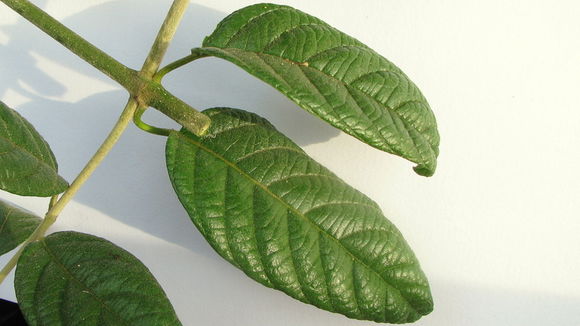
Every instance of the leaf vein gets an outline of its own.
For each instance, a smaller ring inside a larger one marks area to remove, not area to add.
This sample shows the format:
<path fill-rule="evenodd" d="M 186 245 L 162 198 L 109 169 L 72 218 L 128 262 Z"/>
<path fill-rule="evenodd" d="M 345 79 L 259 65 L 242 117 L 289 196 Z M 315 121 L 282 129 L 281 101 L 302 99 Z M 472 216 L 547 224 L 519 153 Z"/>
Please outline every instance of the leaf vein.
<path fill-rule="evenodd" d="M 363 266 L 375 274 L 400 295 L 402 299 L 406 298 L 402 294 L 400 290 L 393 285 L 383 276 L 359 258 L 347 248 L 337 239 L 327 232 L 281 198 L 275 194 L 266 186 L 258 181 L 221 155 L 197 141 L 181 134 L 177 134 L 180 138 L 196 146 L 219 159 L 253 183 L 254 183 L 256 187 L 260 189 L 284 205 L 294 213 L 295 215 L 300 217 L 312 225 L 319 233 L 338 245 L 354 260 L 358 261 Z M 405 299 L 404 301 L 411 310 L 416 311 L 416 309 Z M 255 219 L 255 214 L 253 214 L 253 215 Z"/>

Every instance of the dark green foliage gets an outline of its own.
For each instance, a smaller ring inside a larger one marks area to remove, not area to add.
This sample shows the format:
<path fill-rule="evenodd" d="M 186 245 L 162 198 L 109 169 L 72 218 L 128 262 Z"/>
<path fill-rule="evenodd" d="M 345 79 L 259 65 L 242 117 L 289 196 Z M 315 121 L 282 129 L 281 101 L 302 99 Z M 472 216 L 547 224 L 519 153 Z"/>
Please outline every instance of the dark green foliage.
<path fill-rule="evenodd" d="M 40 223 L 41 222 L 41 218 L 30 212 L 0 199 L 0 255 L 1 255 L 15 248 L 29 237 Z"/>
<path fill-rule="evenodd" d="M 57 162 L 49 146 L 31 124 L 15 111 L 0 102 L 0 189 L 19 195 L 48 197 L 63 192 L 68 186 L 67 182 L 57 174 Z"/>
<path fill-rule="evenodd" d="M 203 48 L 193 49 L 198 53 L 219 57 L 234 63 L 277 89 L 306 110 L 316 115 L 334 126 L 374 147 L 400 156 L 418 164 L 414 171 L 421 175 L 429 176 L 434 173 L 438 154 L 439 137 L 435 118 L 427 102 L 419 90 L 399 68 L 359 41 L 335 29 L 316 18 L 290 7 L 271 4 L 257 4 L 239 10 L 226 17 L 203 43 Z"/>
<path fill-rule="evenodd" d="M 218 253 L 255 280 L 267 286 L 278 289 L 297 299 L 330 311 L 341 313 L 352 318 L 398 323 L 415 321 L 432 310 L 432 301 L 428 284 L 416 258 L 396 227 L 385 218 L 377 204 L 361 193 L 344 183 L 341 179 L 306 155 L 302 150 L 265 120 L 254 114 L 239 110 L 220 108 L 203 111 L 213 120 L 207 136 L 199 138 L 186 131 L 174 132 L 169 137 L 166 150 L 168 171 L 176 193 L 195 224 L 207 240 Z"/>
<path fill-rule="evenodd" d="M 94 236 L 75 232 L 60 232 L 28 245 L 19 260 L 15 277 L 15 288 L 18 301 L 25 317 L 30 326 L 50 325 L 73 326 L 107 326 L 131 325 L 140 326 L 174 326 L 181 325 L 165 294 L 153 276 L 143 264 L 131 254 L 108 241 Z"/>

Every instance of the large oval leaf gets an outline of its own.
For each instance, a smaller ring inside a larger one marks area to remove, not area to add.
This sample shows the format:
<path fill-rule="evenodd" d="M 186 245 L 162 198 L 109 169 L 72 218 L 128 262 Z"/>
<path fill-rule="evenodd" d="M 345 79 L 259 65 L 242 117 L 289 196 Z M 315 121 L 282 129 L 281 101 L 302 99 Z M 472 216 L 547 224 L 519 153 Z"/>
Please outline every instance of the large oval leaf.
<path fill-rule="evenodd" d="M 225 18 L 211 35 L 204 40 L 203 47 L 192 50 L 200 54 L 219 57 L 232 62 L 279 90 L 300 106 L 338 128 L 379 149 L 398 155 L 418 164 L 414 171 L 421 175 L 429 176 L 434 173 L 438 154 L 439 136 L 434 115 L 423 95 L 404 73 L 393 64 L 357 40 L 335 29 L 318 19 L 288 6 L 269 4 L 256 4 L 237 11 Z"/>
<path fill-rule="evenodd" d="M 134 256 L 106 240 L 90 235 L 74 232 L 58 232 L 26 247 L 18 263 L 15 276 L 15 285 L 16 295 L 22 311 L 30 326 L 48 325 L 73 326 L 105 325 L 166 326 L 181 325 L 177 318 L 173 309 L 164 292 L 148 269 Z"/>
<path fill-rule="evenodd" d="M 376 203 L 349 186 L 328 170 L 310 158 L 302 150 L 263 119 L 245 111 L 230 109 L 213 109 L 204 111 L 213 121 L 207 136 L 199 138 L 184 130 L 172 133 L 169 137 L 166 150 L 168 171 L 175 191 L 194 223 L 214 249 L 222 256 L 255 280 L 269 287 L 278 289 L 299 300 L 353 318 L 397 323 L 414 321 L 432 310 L 432 301 L 427 281 L 413 253 L 397 229 L 383 215 Z"/>
<path fill-rule="evenodd" d="M 48 197 L 63 192 L 68 186 L 67 182 L 57 174 L 57 162 L 48 144 L 26 119 L 0 101 L 0 189 L 19 195 Z"/>
<path fill-rule="evenodd" d="M 41 218 L 32 213 L 12 204 L 0 199 L 0 255 L 10 251 L 26 240 L 34 231 L 41 222 Z"/>

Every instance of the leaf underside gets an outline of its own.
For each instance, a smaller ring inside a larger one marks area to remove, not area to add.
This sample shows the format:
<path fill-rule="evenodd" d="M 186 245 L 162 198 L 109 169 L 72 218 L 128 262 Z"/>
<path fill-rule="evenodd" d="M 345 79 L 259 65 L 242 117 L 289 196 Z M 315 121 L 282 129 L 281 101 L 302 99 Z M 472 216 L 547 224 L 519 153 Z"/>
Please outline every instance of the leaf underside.
<path fill-rule="evenodd" d="M 19 195 L 47 197 L 61 193 L 68 187 L 68 183 L 57 174 L 57 162 L 48 144 L 26 119 L 0 101 L 0 189 Z"/>
<path fill-rule="evenodd" d="M 184 130 L 172 133 L 168 138 L 166 153 L 168 172 L 175 191 L 195 225 L 218 253 L 253 279 L 267 286 L 280 290 L 297 299 L 329 311 L 340 313 L 352 318 L 395 323 L 411 322 L 430 312 L 433 305 L 428 283 L 413 253 L 396 227 L 385 218 L 377 204 L 345 183 L 332 173 L 309 157 L 297 145 L 280 133 L 262 117 L 241 110 L 218 108 L 204 111 L 213 121 L 206 137 L 199 138 Z"/>
<path fill-rule="evenodd" d="M 22 311 L 30 326 L 50 325 L 73 326 L 106 326 L 132 325 L 139 326 L 174 326 L 181 325 L 165 294 L 153 276 L 143 264 L 131 254 L 108 241 L 94 236 L 75 232 L 58 232 L 26 247 L 18 263 L 15 276 L 15 285 L 16 295 Z"/>
<path fill-rule="evenodd" d="M 236 11 L 221 21 L 214 32 L 204 40 L 202 48 L 195 48 L 193 52 L 228 60 L 277 89 L 303 108 L 334 126 L 370 145 L 384 151 L 395 154 L 418 164 L 414 169 L 419 175 L 429 176 L 434 173 L 438 154 L 439 138 L 435 118 L 426 100 L 419 90 L 399 68 L 357 40 L 333 28 L 319 19 L 287 6 L 271 4 L 257 4 Z"/>
<path fill-rule="evenodd" d="M 32 213 L 22 209 L 12 204 L 0 199 L 0 255 L 4 254 L 17 247 L 21 243 L 25 241 L 34 231 L 41 221 L 41 218 Z"/>

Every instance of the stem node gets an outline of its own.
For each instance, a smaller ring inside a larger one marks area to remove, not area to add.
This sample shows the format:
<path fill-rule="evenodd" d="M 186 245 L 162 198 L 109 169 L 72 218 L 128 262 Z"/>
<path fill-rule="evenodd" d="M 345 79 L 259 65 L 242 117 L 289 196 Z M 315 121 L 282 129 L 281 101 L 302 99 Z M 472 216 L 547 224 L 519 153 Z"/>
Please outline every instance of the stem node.
<path fill-rule="evenodd" d="M 189 0 L 174 0 L 174 1 L 142 68 L 139 72 L 128 68 L 88 42 L 27 0 L 0 0 L 49 35 L 86 61 L 103 72 L 126 88 L 130 92 L 130 97 L 123 111 L 115 125 L 100 147 L 60 198 L 56 196 L 52 197 L 45 217 L 29 238 L 21 245 L 18 251 L 3 268 L 0 272 L 0 284 L 15 266 L 21 254 L 28 244 L 43 238 L 47 230 L 56 220 L 61 212 L 96 169 L 114 146 L 132 119 L 139 108 L 146 108 L 150 104 L 173 118 L 177 117 L 181 119 L 187 117 L 184 122 L 193 124 L 189 127 L 201 133 L 208 124 L 209 118 L 190 107 L 165 90 L 160 84 L 151 80 L 158 68 L 170 42 L 189 3 Z"/>

